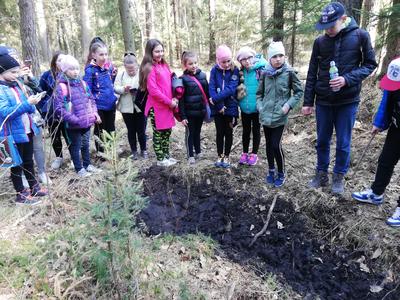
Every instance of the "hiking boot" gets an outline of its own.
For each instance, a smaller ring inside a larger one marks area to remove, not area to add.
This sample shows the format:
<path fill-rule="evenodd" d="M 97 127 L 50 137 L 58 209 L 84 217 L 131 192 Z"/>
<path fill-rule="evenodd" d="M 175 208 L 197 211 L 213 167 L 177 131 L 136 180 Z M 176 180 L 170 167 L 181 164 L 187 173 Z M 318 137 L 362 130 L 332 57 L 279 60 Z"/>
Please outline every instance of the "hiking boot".
<path fill-rule="evenodd" d="M 355 192 L 351 194 L 352 198 L 359 202 L 372 204 L 375 205 L 379 205 L 383 203 L 383 194 L 381 195 L 377 195 L 374 193 L 373 193 L 372 189 L 370 189 L 360 192 Z"/>
<path fill-rule="evenodd" d="M 92 173 L 101 173 L 102 171 L 101 169 L 97 168 L 94 166 L 90 164 L 90 166 L 89 164 L 86 168 L 86 171 Z"/>
<path fill-rule="evenodd" d="M 334 173 L 332 175 L 332 185 L 331 190 L 333 194 L 343 194 L 344 192 L 344 174 Z"/>
<path fill-rule="evenodd" d="M 215 167 L 222 167 L 223 161 L 223 155 L 221 155 L 221 157 L 220 155 L 215 163 L 214 162 Z"/>
<path fill-rule="evenodd" d="M 239 164 L 243 165 L 247 165 L 248 163 L 248 154 L 246 153 L 242 153 L 241 158 L 240 156 Z"/>
<path fill-rule="evenodd" d="M 28 189 L 24 189 L 24 190 L 18 193 L 16 197 L 15 203 L 18 205 L 29 205 L 33 206 L 38 204 L 41 203 L 41 200 L 39 200 L 32 196 L 29 190 Z"/>
<path fill-rule="evenodd" d="M 249 155 L 248 158 L 247 162 L 249 166 L 252 166 L 256 164 L 258 160 L 258 158 L 257 154 L 252 153 L 252 154 Z"/>
<path fill-rule="evenodd" d="M 47 189 L 43 188 L 43 187 L 41 188 L 39 184 L 36 184 L 31 190 L 31 195 L 35 197 L 43 197 L 48 195 L 48 193 Z"/>
<path fill-rule="evenodd" d="M 328 173 L 324 171 L 321 171 L 317 170 L 314 177 L 313 178 L 309 183 L 309 187 L 312 188 L 317 188 L 324 187 L 328 186 L 329 182 Z"/>
<path fill-rule="evenodd" d="M 284 185 L 285 181 L 286 178 L 284 173 L 277 172 L 277 176 L 274 182 L 274 186 L 277 188 L 282 187 Z"/>
<path fill-rule="evenodd" d="M 63 157 L 56 157 L 52 163 L 51 164 L 51 169 L 56 170 L 58 170 L 62 165 L 64 161 Z"/>
<path fill-rule="evenodd" d="M 188 160 L 188 164 L 193 165 L 191 164 L 195 164 L 195 158 L 193 157 L 189 157 Z"/>
<path fill-rule="evenodd" d="M 144 151 L 141 151 L 141 157 L 144 159 L 148 159 L 148 152 L 146 150 L 142 150 Z"/>
<path fill-rule="evenodd" d="M 275 182 L 275 169 L 269 169 L 268 173 L 266 177 L 266 183 L 269 184 L 273 185 Z"/>
<path fill-rule="evenodd" d="M 77 175 L 82 178 L 87 177 L 92 175 L 93 174 L 89 172 L 85 169 L 83 168 L 77 172 Z"/>
<path fill-rule="evenodd" d="M 39 173 L 38 176 L 39 177 L 39 181 L 45 185 L 49 185 L 53 183 L 52 182 L 50 178 L 48 177 L 46 173 Z"/>
<path fill-rule="evenodd" d="M 228 156 L 225 156 L 222 160 L 222 162 L 221 167 L 224 168 L 229 168 L 231 167 L 230 160 Z"/>
<path fill-rule="evenodd" d="M 397 207 L 394 213 L 391 217 L 387 219 L 387 223 L 389 226 L 396 227 L 400 227 L 400 207 Z"/>

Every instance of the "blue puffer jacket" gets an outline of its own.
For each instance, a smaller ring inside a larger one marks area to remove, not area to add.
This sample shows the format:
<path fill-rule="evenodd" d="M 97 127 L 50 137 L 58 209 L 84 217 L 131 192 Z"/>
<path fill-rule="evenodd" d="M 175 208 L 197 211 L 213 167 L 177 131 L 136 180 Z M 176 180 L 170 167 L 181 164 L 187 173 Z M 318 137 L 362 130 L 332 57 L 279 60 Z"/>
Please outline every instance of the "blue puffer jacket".
<path fill-rule="evenodd" d="M 113 82 L 115 78 L 112 74 L 113 72 L 113 67 L 107 68 L 108 67 L 103 68 L 97 65 L 89 64 L 85 69 L 85 74 L 83 78 L 88 85 L 96 101 L 97 108 L 100 110 L 109 111 L 116 109 L 116 102 L 117 98 L 114 92 Z"/>
<path fill-rule="evenodd" d="M 246 95 L 243 99 L 239 101 L 239 105 L 242 112 L 246 114 L 251 114 L 257 112 L 257 108 L 256 93 L 258 88 L 259 80 L 262 74 L 265 70 L 265 66 L 267 65 L 267 61 L 261 56 L 256 56 L 257 61 L 254 64 L 249 70 L 244 69 L 242 70 L 244 79 L 244 84 L 246 88 Z"/>
<path fill-rule="evenodd" d="M 390 92 L 384 89 L 382 99 L 380 103 L 379 107 L 373 122 L 373 125 L 383 130 L 388 129 L 393 122 L 396 127 L 400 128 L 400 121 L 399 123 L 400 115 L 400 91 Z"/>
<path fill-rule="evenodd" d="M 314 42 L 307 78 L 304 97 L 304 106 L 313 106 L 315 99 L 317 104 L 326 105 L 339 105 L 357 102 L 360 100 L 359 96 L 361 89 L 362 80 L 369 76 L 377 66 L 375 55 L 368 32 L 359 28 L 354 19 L 351 19 L 350 24 L 339 32 L 335 37 L 330 37 L 326 34 L 317 38 Z M 337 92 L 333 92 L 329 85 L 330 76 L 329 76 L 330 61 L 335 61 L 339 71 L 339 75 L 345 77 L 346 85 Z"/>
<path fill-rule="evenodd" d="M 3 124 L 4 120 L 8 117 L 7 121 L 0 132 L 0 137 L 4 137 L 5 133 L 5 128 L 7 131 L 7 135 L 11 134 L 14 139 L 15 143 L 24 143 L 29 141 L 29 138 L 25 131 L 25 128 L 21 117 L 25 112 L 28 115 L 30 122 L 31 129 L 34 135 L 38 134 L 39 130 L 34 123 L 30 115 L 32 113 L 35 111 L 35 106 L 29 104 L 26 97 L 19 87 L 15 84 L 11 84 L 0 82 L 0 125 Z M 19 106 L 16 100 L 15 95 L 12 89 L 14 89 L 18 94 L 22 102 Z"/>
<path fill-rule="evenodd" d="M 41 77 L 39 82 L 40 86 L 43 91 L 46 91 L 46 94 L 44 98 L 38 103 L 37 107 L 43 116 L 50 112 L 49 115 L 50 115 L 53 109 L 53 104 L 51 100 L 55 85 L 55 80 L 53 77 L 51 70 L 47 70 L 49 71 L 44 72 Z"/>
<path fill-rule="evenodd" d="M 238 85 L 239 81 L 239 71 L 237 67 L 234 67 L 233 71 L 229 69 L 230 70 L 222 70 L 217 64 L 211 69 L 210 78 L 209 89 L 209 93 L 215 105 L 211 105 L 211 115 L 214 116 L 218 114 L 221 109 L 225 106 L 225 110 L 224 115 L 234 117 L 238 117 L 238 102 L 236 98 L 236 89 Z"/>

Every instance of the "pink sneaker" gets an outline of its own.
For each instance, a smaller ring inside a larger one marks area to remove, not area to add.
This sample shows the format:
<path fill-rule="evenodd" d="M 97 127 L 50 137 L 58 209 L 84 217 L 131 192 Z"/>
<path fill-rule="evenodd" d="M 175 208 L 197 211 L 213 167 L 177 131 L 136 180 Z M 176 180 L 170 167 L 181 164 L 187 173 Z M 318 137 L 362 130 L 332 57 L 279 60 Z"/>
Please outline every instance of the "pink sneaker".
<path fill-rule="evenodd" d="M 247 164 L 250 166 L 252 166 L 256 164 L 258 160 L 258 158 L 257 154 L 253 154 L 253 153 L 248 156 Z"/>
<path fill-rule="evenodd" d="M 240 156 L 239 164 L 243 165 L 247 165 L 248 163 L 248 154 L 246 153 L 242 153 L 241 158 Z"/>

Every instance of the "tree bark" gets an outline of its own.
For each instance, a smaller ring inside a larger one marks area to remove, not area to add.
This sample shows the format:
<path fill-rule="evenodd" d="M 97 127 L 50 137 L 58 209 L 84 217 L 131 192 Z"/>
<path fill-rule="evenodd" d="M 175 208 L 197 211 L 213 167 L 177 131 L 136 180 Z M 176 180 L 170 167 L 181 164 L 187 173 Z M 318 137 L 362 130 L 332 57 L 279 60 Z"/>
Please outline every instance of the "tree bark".
<path fill-rule="evenodd" d="M 133 20 L 132 18 L 130 1 L 128 0 L 118 0 L 122 29 L 123 37 L 124 41 L 125 51 L 130 51 L 134 52 L 136 51 L 134 39 L 133 28 Z"/>
<path fill-rule="evenodd" d="M 80 0 L 80 8 L 81 30 L 81 39 L 82 55 L 82 59 L 85 63 L 89 50 L 90 43 L 91 37 L 91 27 L 89 13 L 89 9 L 88 0 Z"/>
<path fill-rule="evenodd" d="M 215 62 L 216 48 L 216 43 L 215 38 L 216 34 L 214 25 L 216 17 L 216 11 L 215 0 L 209 0 L 208 5 L 209 3 L 209 63 L 213 63 Z"/>
<path fill-rule="evenodd" d="M 49 43 L 47 33 L 47 25 L 45 17 L 45 13 L 43 4 L 43 0 L 37 0 L 36 2 L 35 0 L 36 16 L 38 25 L 38 29 L 39 39 L 41 50 L 41 55 L 42 61 L 47 62 L 49 62 L 51 58 Z"/>
<path fill-rule="evenodd" d="M 145 36 L 148 41 L 153 34 L 153 5 L 152 0 L 145 0 Z"/>
<path fill-rule="evenodd" d="M 266 27 L 266 5 L 265 0 L 260 0 L 260 14 L 261 28 L 262 46 L 263 50 L 266 51 L 267 47 Z"/>
<path fill-rule="evenodd" d="M 374 1 L 372 0 L 364 0 L 363 3 L 363 7 L 361 19 L 361 27 L 365 29 L 368 27 L 370 20 L 370 13 L 372 12 L 374 4 Z"/>
<path fill-rule="evenodd" d="M 284 30 L 283 32 L 284 26 L 284 2 L 281 0 L 275 0 L 274 2 L 273 23 L 274 21 L 273 32 L 273 41 L 282 41 L 284 36 Z"/>
<path fill-rule="evenodd" d="M 360 24 L 361 12 L 362 7 L 363 3 L 363 0 L 339 0 L 338 2 L 342 3 L 345 6 L 346 12 L 347 15 L 353 17 L 357 23 L 358 24 Z"/>
<path fill-rule="evenodd" d="M 24 60 L 30 59 L 32 62 L 32 71 L 35 76 L 39 76 L 40 74 L 39 46 L 36 30 L 36 25 L 34 4 L 32 0 L 19 0 L 18 3 L 20 15 L 20 34 L 22 42 L 22 55 Z"/>
<path fill-rule="evenodd" d="M 290 58 L 290 62 L 293 67 L 295 63 L 295 48 L 296 44 L 295 42 L 296 38 L 297 22 L 297 16 L 298 4 L 299 0 L 294 0 L 294 5 L 292 21 L 291 43 Z"/>

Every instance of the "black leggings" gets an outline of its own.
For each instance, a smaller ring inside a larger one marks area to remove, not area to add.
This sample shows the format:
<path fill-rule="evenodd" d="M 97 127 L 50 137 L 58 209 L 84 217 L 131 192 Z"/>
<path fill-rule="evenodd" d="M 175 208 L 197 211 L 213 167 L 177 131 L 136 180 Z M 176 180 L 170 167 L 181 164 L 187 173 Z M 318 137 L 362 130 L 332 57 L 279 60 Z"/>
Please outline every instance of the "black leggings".
<path fill-rule="evenodd" d="M 284 129 L 284 126 L 280 126 L 278 127 L 272 128 L 265 126 L 263 126 L 266 142 L 266 150 L 269 169 L 275 169 L 275 165 L 274 162 L 276 161 L 279 173 L 285 173 L 285 168 L 284 155 L 281 143 L 283 133 Z"/>
<path fill-rule="evenodd" d="M 387 135 L 383 148 L 378 161 L 378 165 L 377 170 L 374 181 L 371 188 L 375 194 L 379 195 L 383 194 L 387 186 L 390 182 L 393 172 L 394 168 L 398 162 L 400 158 L 400 129 L 392 125 L 389 129 Z M 398 201 L 398 205 L 400 208 L 400 197 Z"/>
<path fill-rule="evenodd" d="M 24 173 L 27 180 L 31 189 L 37 184 L 35 177 L 34 169 L 33 156 L 33 145 L 32 134 L 29 134 L 29 142 L 23 143 L 17 143 L 16 145 L 18 149 L 19 154 L 22 160 L 22 164 L 11 168 L 11 179 L 14 187 L 17 192 L 20 192 L 24 190 L 22 179 L 22 173 Z"/>
<path fill-rule="evenodd" d="M 49 124 L 49 134 L 50 132 L 52 146 L 55 153 L 56 157 L 63 157 L 62 149 L 63 147 L 61 136 L 63 136 L 65 141 L 66 141 L 67 146 L 69 146 L 69 141 L 67 137 L 67 131 L 66 133 L 65 123 L 54 120 L 53 122 Z"/>
<path fill-rule="evenodd" d="M 134 113 L 122 113 L 123 119 L 126 125 L 128 134 L 128 139 L 132 153 L 137 152 L 137 139 L 139 142 L 141 152 L 146 150 L 145 121 L 145 117 L 143 113 L 139 113 L 135 111 Z"/>
<path fill-rule="evenodd" d="M 102 123 L 98 124 L 96 122 L 94 129 L 94 135 L 101 139 L 102 131 L 104 130 L 109 133 L 114 132 L 115 130 L 115 114 L 116 112 L 114 108 L 113 110 L 107 111 L 102 110 L 98 110 L 98 113 L 101 119 Z M 101 144 L 95 140 L 95 144 L 97 152 L 104 152 L 104 150 Z"/>
<path fill-rule="evenodd" d="M 242 112 L 241 114 L 243 130 L 242 135 L 243 153 L 249 153 L 249 149 L 250 139 L 251 133 L 253 133 L 253 145 L 252 152 L 253 154 L 257 154 L 259 148 L 261 136 L 260 129 L 259 117 L 259 113 L 257 112 L 258 113 L 247 114 Z"/>
<path fill-rule="evenodd" d="M 216 129 L 216 140 L 218 156 L 221 156 L 223 153 L 225 156 L 229 156 L 231 149 L 233 141 L 233 129 L 234 117 L 226 116 L 221 114 L 217 114 L 214 118 Z M 225 145 L 225 150 L 224 148 Z"/>
<path fill-rule="evenodd" d="M 187 117 L 188 124 L 185 130 L 185 138 L 187 150 L 187 156 L 189 157 L 194 157 L 193 146 L 195 150 L 196 155 L 197 154 L 201 153 L 200 140 L 201 129 L 202 127 L 203 121 L 203 117 Z"/>

